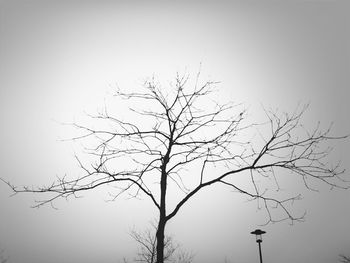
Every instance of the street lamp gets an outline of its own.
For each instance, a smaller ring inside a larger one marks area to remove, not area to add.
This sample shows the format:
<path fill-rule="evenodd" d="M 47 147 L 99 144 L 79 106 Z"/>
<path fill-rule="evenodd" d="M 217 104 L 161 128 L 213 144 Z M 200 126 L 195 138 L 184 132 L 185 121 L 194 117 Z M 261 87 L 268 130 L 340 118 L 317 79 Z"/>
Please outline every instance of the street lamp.
<path fill-rule="evenodd" d="M 264 262 L 262 260 L 261 246 L 262 238 L 262 234 L 265 234 L 266 232 L 259 229 L 254 230 L 256 231 L 251 232 L 251 234 L 256 235 L 256 241 L 258 244 L 259 249 L 260 263 Z"/>

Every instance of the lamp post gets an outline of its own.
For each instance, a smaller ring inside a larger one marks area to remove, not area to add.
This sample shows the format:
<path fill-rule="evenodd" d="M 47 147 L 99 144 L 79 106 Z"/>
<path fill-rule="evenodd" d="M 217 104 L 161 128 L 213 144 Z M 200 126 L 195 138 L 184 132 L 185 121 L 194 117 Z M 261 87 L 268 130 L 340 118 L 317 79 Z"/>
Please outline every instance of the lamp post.
<path fill-rule="evenodd" d="M 266 232 L 259 229 L 254 230 L 256 231 L 251 232 L 251 234 L 256 235 L 256 241 L 258 244 L 259 249 L 260 263 L 264 262 L 262 260 L 261 244 L 262 240 L 262 234 L 265 234 Z"/>

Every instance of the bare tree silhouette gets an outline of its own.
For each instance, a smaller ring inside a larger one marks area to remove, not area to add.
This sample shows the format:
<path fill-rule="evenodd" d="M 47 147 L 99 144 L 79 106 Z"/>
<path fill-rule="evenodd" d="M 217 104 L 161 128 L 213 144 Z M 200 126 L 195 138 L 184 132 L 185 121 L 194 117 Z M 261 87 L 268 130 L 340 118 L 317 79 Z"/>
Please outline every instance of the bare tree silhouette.
<path fill-rule="evenodd" d="M 157 248 L 156 246 L 157 242 L 156 235 L 157 230 L 156 225 L 152 223 L 151 225 L 151 229 L 147 229 L 143 232 L 133 229 L 130 234 L 131 236 L 140 246 L 137 256 L 134 260 L 135 262 L 150 263 L 156 263 Z M 172 236 L 165 235 L 164 246 L 164 262 L 183 263 L 191 263 L 193 259 L 194 255 L 190 253 L 183 250 L 180 244 L 176 243 Z"/>
<path fill-rule="evenodd" d="M 148 198 L 159 212 L 156 237 L 156 263 L 163 263 L 166 256 L 164 252 L 166 245 L 165 226 L 192 197 L 210 186 L 220 184 L 228 187 L 252 200 L 258 200 L 260 205 L 267 213 L 268 222 L 274 222 L 288 219 L 292 221 L 303 219 L 304 215 L 295 215 L 290 206 L 296 200 L 301 198 L 300 191 L 286 197 L 279 189 L 279 179 L 282 171 L 286 171 L 297 180 L 301 178 L 306 188 L 312 190 L 315 182 L 322 182 L 332 187 L 345 188 L 349 187 L 341 176 L 345 172 L 337 165 L 333 166 L 326 161 L 330 150 L 328 141 L 346 138 L 331 136 L 330 128 L 322 130 L 319 124 L 312 131 L 303 127 L 301 119 L 308 106 L 297 107 L 294 112 L 288 113 L 269 110 L 265 110 L 266 120 L 260 124 L 248 123 L 247 112 L 240 104 L 226 103 L 220 104 L 214 100 L 216 82 L 208 81 L 200 84 L 199 74 L 192 80 L 186 75 L 177 75 L 174 82 L 170 84 L 172 90 L 167 92 L 153 79 L 146 81 L 141 92 L 125 92 L 118 90 L 115 95 L 116 99 L 128 100 L 132 116 L 126 120 L 108 111 L 107 107 L 101 112 L 90 117 L 95 121 L 93 125 L 71 123 L 74 127 L 81 131 L 80 135 L 70 139 L 95 144 L 86 147 L 89 154 L 95 159 L 95 163 L 85 164 L 80 158 L 76 157 L 84 173 L 81 177 L 73 179 L 62 177 L 48 186 L 35 188 L 27 187 L 19 188 L 6 181 L 15 193 L 29 192 L 34 193 L 47 194 L 47 198 L 36 202 L 36 207 L 49 204 L 61 197 L 65 198 L 106 185 L 116 185 L 120 191 L 112 198 L 117 198 L 120 194 L 127 193 L 134 197 L 144 196 Z M 168 195 L 173 194 L 178 190 L 172 197 L 179 198 L 174 206 L 168 204 Z M 242 176 L 245 183 L 239 183 L 238 174 Z"/>
<path fill-rule="evenodd" d="M 343 255 L 339 255 L 340 259 L 339 258 L 339 262 L 346 263 L 350 263 L 350 257 Z"/>

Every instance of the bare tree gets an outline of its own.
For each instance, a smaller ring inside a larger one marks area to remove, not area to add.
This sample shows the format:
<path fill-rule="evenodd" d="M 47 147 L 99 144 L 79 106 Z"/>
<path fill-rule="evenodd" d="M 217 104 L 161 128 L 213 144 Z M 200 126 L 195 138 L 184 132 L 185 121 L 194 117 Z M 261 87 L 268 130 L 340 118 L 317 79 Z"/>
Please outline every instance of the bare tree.
<path fill-rule="evenodd" d="M 90 117 L 95 121 L 93 125 L 73 123 L 74 127 L 81 131 L 81 135 L 71 139 L 95 144 L 86 146 L 89 154 L 95 159 L 95 163 L 86 164 L 76 157 L 84 173 L 81 177 L 70 179 L 64 177 L 46 187 L 31 188 L 29 187 L 19 188 L 7 182 L 15 193 L 27 192 L 47 194 L 47 198 L 37 202 L 36 207 L 49 204 L 61 197 L 65 198 L 106 185 L 116 185 L 119 191 L 114 198 L 125 192 L 135 197 L 143 196 L 148 198 L 159 212 L 156 237 L 156 263 L 163 263 L 165 258 L 164 249 L 166 245 L 165 226 L 192 197 L 210 186 L 219 184 L 224 185 L 253 200 L 257 200 L 267 213 L 268 223 L 288 219 L 292 221 L 303 219 L 303 215 L 294 215 L 290 206 L 295 200 L 300 199 L 300 192 L 286 196 L 281 194 L 279 190 L 279 177 L 283 170 L 296 178 L 301 178 L 306 188 L 312 190 L 315 182 L 322 182 L 332 187 L 349 188 L 341 176 L 344 172 L 338 165 L 332 166 L 327 161 L 329 140 L 345 138 L 331 136 L 330 129 L 322 130 L 319 124 L 312 130 L 306 129 L 300 121 L 307 107 L 299 107 L 292 113 L 265 110 L 266 121 L 259 124 L 247 123 L 247 111 L 239 104 L 227 103 L 219 103 L 214 100 L 214 89 L 217 83 L 210 81 L 200 84 L 199 73 L 192 83 L 188 76 L 176 76 L 175 81 L 170 84 L 171 90 L 167 92 L 153 79 L 146 81 L 141 92 L 125 92 L 118 90 L 115 95 L 116 99 L 124 99 L 129 103 L 132 116 L 125 120 L 117 113 L 110 113 L 106 106 L 103 111 Z M 174 196 L 179 198 L 173 207 L 168 204 L 168 195 L 172 194 L 178 190 Z M 239 173 L 245 181 L 244 186 L 236 180 Z"/>
<path fill-rule="evenodd" d="M 157 245 L 156 232 L 156 225 L 152 223 L 151 225 L 152 229 L 147 229 L 143 232 L 133 229 L 130 234 L 133 239 L 140 245 L 140 248 L 135 259 L 136 262 L 149 263 L 155 263 L 156 261 L 157 250 L 156 243 Z M 187 252 L 182 249 L 180 244 L 176 243 L 172 237 L 168 235 L 165 235 L 164 246 L 164 262 L 183 263 L 191 263 L 193 259 L 193 254 Z"/>
<path fill-rule="evenodd" d="M 350 263 L 350 257 L 343 255 L 339 255 L 340 259 L 339 258 L 339 262 L 346 263 Z"/>

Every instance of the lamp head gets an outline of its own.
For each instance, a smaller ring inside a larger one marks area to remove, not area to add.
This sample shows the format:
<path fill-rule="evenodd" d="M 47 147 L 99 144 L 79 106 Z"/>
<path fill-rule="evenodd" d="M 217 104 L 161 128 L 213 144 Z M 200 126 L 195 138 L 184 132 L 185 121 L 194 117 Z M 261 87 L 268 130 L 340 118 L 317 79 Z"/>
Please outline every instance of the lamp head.
<path fill-rule="evenodd" d="M 262 230 L 258 229 L 255 230 L 250 233 L 256 235 L 256 241 L 257 243 L 261 243 L 262 241 L 262 234 L 265 234 L 266 232 Z"/>

